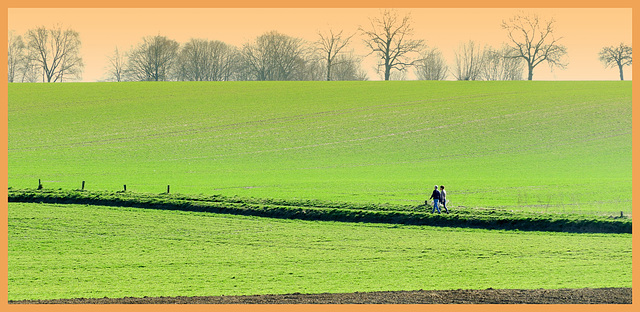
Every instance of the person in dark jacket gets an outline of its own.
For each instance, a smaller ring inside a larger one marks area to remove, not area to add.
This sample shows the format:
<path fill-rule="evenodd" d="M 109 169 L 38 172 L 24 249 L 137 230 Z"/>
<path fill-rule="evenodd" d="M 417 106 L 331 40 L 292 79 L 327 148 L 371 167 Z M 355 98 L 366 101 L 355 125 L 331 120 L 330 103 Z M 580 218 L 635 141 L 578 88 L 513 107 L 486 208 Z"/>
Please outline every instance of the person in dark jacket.
<path fill-rule="evenodd" d="M 439 206 L 440 195 L 441 195 L 439 191 L 438 192 L 438 187 L 436 184 L 434 191 L 433 190 L 431 197 L 428 199 L 433 199 L 434 205 L 433 203 L 433 208 L 432 213 L 434 213 L 437 209 L 438 213 L 441 213 Z"/>
<path fill-rule="evenodd" d="M 447 201 L 446 198 L 446 194 L 445 187 L 446 186 L 442 185 L 440 187 L 440 201 L 439 201 L 447 214 L 449 213 L 447 208 L 446 205 Z"/>

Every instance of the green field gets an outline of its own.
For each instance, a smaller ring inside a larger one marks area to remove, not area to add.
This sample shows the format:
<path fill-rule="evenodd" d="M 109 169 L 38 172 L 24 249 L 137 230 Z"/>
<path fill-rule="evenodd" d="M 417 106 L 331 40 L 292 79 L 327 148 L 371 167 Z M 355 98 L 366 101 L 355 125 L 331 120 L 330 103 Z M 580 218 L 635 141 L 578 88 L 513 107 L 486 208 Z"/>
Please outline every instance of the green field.
<path fill-rule="evenodd" d="M 632 121 L 631 82 L 332 82 L 114 83 L 8 84 L 8 185 L 15 188 L 35 188 L 40 178 L 45 188 L 77 189 L 85 180 L 87 189 L 117 191 L 126 184 L 129 191 L 161 193 L 170 185 L 172 192 L 191 194 L 218 194 L 265 198 L 339 200 L 343 202 L 417 204 L 425 200 L 434 184 L 446 184 L 451 206 L 496 207 L 515 210 L 591 214 L 631 214 Z"/>
<path fill-rule="evenodd" d="M 8 300 L 32 299 L 124 297 L 269 294 L 286 293 L 358 292 L 385 290 L 517 288 L 517 289 L 604 287 L 632 287 L 632 234 L 580 234 L 439 228 L 435 227 L 270 219 L 205 213 L 94 206 L 9 203 L 8 218 Z"/>
<path fill-rule="evenodd" d="M 92 297 L 234 295 L 439 289 L 631 287 L 631 234 L 572 234 L 565 231 L 629 231 L 630 219 L 608 217 L 632 214 L 631 82 L 330 82 L 118 83 L 8 84 L 8 173 L 9 199 L 34 203 L 8 203 L 8 300 Z M 417 207 L 427 198 L 434 184 L 447 185 L 451 215 L 432 215 Z M 95 203 L 108 206 L 40 204 L 44 200 Z M 314 221 L 261 218 L 220 213 L 265 215 Z M 128 203 L 154 209 L 124 208 Z M 75 191 L 85 180 L 87 191 Z M 543 228 L 552 232 L 517 231 Z M 346 222 L 317 221 L 327 217 Z M 40 178 L 45 190 L 35 191 Z M 471 226 L 511 230 L 470 229 Z"/>

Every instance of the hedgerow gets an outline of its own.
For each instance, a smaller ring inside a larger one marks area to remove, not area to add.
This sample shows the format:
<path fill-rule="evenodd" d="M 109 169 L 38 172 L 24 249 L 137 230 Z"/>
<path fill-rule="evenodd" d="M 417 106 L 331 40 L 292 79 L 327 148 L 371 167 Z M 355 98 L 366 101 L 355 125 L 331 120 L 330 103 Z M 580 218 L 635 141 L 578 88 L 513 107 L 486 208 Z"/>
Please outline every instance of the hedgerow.
<path fill-rule="evenodd" d="M 419 206 L 380 204 L 359 204 L 302 200 L 290 200 L 255 198 L 230 197 L 219 195 L 206 196 L 202 195 L 155 194 L 128 192 L 100 192 L 94 191 L 34 189 L 9 189 L 8 196 L 9 202 L 24 202 L 113 206 L 216 213 L 289 219 L 400 224 L 516 230 L 531 231 L 546 231 L 588 233 L 631 233 L 632 223 L 630 218 L 622 217 L 614 218 L 608 217 L 515 211 L 492 209 L 477 209 L 465 208 L 461 210 L 453 208 L 451 214 L 432 214 L 429 206 Z"/>

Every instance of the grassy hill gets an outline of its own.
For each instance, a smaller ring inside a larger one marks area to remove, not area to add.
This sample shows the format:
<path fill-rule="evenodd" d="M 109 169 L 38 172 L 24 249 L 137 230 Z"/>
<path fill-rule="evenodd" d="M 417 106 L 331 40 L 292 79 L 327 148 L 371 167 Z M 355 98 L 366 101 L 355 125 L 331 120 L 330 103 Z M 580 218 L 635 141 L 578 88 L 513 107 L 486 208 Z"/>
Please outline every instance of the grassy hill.
<path fill-rule="evenodd" d="M 41 178 L 45 188 L 77 189 L 85 180 L 87 189 L 117 191 L 125 184 L 130 191 L 161 193 L 171 184 L 171 191 L 179 193 L 289 199 L 310 199 L 364 203 L 422 204 L 435 184 L 446 184 L 452 207 L 495 207 L 514 210 L 594 214 L 631 215 L 631 108 L 631 82 L 405 82 L 279 82 L 10 84 L 8 107 L 8 185 L 15 188 L 34 188 Z"/>

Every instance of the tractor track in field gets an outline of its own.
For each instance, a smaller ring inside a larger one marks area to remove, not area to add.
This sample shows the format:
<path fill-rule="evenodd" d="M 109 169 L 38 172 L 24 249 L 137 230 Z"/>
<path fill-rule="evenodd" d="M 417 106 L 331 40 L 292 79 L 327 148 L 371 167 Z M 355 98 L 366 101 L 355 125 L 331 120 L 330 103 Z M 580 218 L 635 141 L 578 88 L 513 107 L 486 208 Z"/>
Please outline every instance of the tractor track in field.
<path fill-rule="evenodd" d="M 227 296 L 168 297 L 82 298 L 72 299 L 38 300 L 9 301 L 10 304 L 632 304 L 632 288 L 626 288 L 541 289 L 533 290 L 517 290 L 489 289 L 483 290 L 393 291 L 342 293 L 302 294 L 298 293 L 278 295 Z"/>

